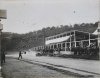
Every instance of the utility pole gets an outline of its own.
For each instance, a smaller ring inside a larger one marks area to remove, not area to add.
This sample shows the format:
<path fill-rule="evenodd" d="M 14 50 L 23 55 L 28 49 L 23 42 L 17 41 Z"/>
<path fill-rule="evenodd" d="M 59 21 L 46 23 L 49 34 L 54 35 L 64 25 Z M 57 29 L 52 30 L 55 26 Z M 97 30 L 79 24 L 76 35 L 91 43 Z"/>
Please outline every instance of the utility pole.
<path fill-rule="evenodd" d="M 3 27 L 3 24 L 0 23 L 0 67 L 1 65 L 2 60 L 1 55 L 2 55 L 1 50 L 1 35 Z M 1 23 L 1 19 L 0 21 Z"/>
<path fill-rule="evenodd" d="M 1 59 L 2 54 L 1 47 L 1 37 L 3 28 L 3 24 L 0 23 L 0 68 L 1 70 L 2 61 L 2 57 Z M 0 10 L 0 21 L 1 23 L 1 19 L 6 19 L 7 17 L 6 10 Z"/>

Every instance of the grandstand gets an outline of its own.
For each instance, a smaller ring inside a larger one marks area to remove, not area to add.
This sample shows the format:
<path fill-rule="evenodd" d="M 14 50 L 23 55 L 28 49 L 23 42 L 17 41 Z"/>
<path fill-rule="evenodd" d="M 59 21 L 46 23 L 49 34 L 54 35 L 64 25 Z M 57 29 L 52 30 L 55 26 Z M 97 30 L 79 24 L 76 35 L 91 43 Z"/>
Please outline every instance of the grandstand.
<path fill-rule="evenodd" d="M 75 30 L 71 30 L 73 31 L 66 32 L 56 35 L 48 37 L 45 39 L 45 44 L 49 49 L 53 48 L 51 49 L 60 48 L 62 49 L 60 50 L 67 51 L 71 51 L 72 47 L 76 47 L 81 46 L 82 47 L 86 46 L 95 45 L 97 46 L 98 45 L 97 41 L 97 37 L 99 36 L 90 33 L 88 32 L 79 31 Z"/>
<path fill-rule="evenodd" d="M 99 35 L 100 35 L 99 32 L 100 28 L 98 27 L 95 31 L 90 33 L 91 32 L 86 32 L 77 30 L 73 30 L 66 32 L 61 33 L 56 35 L 50 36 L 45 38 L 45 44 L 42 46 L 40 46 L 34 47 L 34 50 L 39 51 L 43 53 L 43 55 L 52 55 L 52 56 L 56 53 L 54 52 L 58 52 L 55 54 L 61 55 L 59 56 L 64 55 L 69 55 L 67 56 L 71 55 L 71 57 L 75 56 L 76 57 L 82 58 L 93 59 L 98 59 L 99 57 L 100 40 Z"/>
<path fill-rule="evenodd" d="M 36 50 L 47 48 L 52 49 L 60 48 L 62 52 L 63 51 L 71 51 L 72 47 L 76 47 L 80 46 L 83 47 L 93 45 L 97 46 L 98 45 L 98 41 L 97 38 L 98 40 L 98 35 L 92 33 L 75 30 L 71 30 L 73 31 L 66 32 L 56 35 L 48 37 L 45 38 L 45 48 L 44 46 L 40 46 L 33 48 Z"/>

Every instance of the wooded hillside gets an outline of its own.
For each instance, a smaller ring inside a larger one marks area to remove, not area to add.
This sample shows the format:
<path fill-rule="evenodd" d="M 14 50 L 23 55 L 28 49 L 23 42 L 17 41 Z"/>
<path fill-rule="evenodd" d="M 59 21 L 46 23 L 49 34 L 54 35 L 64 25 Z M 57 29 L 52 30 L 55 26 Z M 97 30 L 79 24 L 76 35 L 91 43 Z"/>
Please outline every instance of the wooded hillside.
<path fill-rule="evenodd" d="M 20 34 L 8 32 L 3 32 L 2 35 L 2 42 L 1 40 L 2 44 L 2 49 L 10 50 L 14 50 L 27 49 L 37 46 L 42 45 L 44 45 L 44 38 L 50 36 L 65 32 L 72 30 L 78 30 L 92 33 L 96 30 L 98 26 L 98 22 L 94 23 L 95 24 L 91 23 L 85 23 L 79 24 L 69 25 L 65 25 L 55 26 L 44 28 L 40 30 L 31 32 L 24 34 Z"/>

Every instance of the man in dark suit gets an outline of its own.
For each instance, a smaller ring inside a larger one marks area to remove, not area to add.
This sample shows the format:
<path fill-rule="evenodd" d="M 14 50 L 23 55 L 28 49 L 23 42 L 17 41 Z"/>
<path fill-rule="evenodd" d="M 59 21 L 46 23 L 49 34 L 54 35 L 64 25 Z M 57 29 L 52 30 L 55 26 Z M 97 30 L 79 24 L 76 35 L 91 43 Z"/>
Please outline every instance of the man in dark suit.
<path fill-rule="evenodd" d="M 21 58 L 22 60 L 22 55 L 21 51 L 19 51 L 19 55 L 18 60 Z"/>

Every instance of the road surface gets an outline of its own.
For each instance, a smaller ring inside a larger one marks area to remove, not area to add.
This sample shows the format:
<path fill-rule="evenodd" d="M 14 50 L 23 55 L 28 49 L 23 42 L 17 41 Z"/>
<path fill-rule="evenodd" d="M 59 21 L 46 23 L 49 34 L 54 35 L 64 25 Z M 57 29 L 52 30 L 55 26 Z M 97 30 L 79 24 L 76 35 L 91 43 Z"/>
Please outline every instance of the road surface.
<path fill-rule="evenodd" d="M 98 60 L 91 60 L 77 59 L 66 58 L 56 57 L 42 56 L 37 57 L 35 56 L 35 52 L 32 51 L 28 52 L 27 53 L 22 55 L 24 57 L 22 58 L 30 61 L 37 61 L 45 63 L 49 63 L 50 64 L 62 66 L 71 68 L 80 70 L 85 71 L 91 73 L 99 74 L 100 76 L 100 61 Z M 18 58 L 18 53 L 14 54 L 6 55 L 10 57 Z"/>
<path fill-rule="evenodd" d="M 45 67 L 38 65 L 32 64 L 19 60 L 11 58 L 6 58 L 6 62 L 3 66 L 3 71 L 2 69 L 4 78 L 82 78 L 77 76 L 72 75 L 64 74 L 60 72 L 54 71 L 56 70 L 51 70 Z"/>

